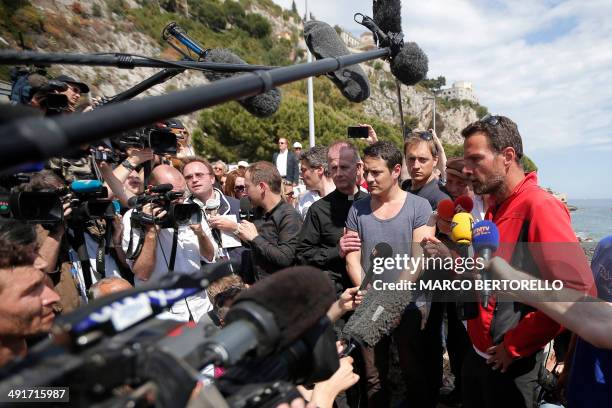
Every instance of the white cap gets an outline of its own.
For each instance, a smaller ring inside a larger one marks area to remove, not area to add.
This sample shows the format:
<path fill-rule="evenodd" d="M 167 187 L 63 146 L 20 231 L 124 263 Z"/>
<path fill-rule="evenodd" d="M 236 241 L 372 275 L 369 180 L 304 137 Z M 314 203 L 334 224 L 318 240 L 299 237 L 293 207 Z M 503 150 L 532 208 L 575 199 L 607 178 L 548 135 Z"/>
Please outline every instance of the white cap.
<path fill-rule="evenodd" d="M 237 163 L 238 167 L 249 167 L 249 166 L 248 162 L 247 162 L 243 160 Z"/>
<path fill-rule="evenodd" d="M 293 144 L 293 148 L 302 148 L 302 144 L 300 142 L 296 142 Z"/>

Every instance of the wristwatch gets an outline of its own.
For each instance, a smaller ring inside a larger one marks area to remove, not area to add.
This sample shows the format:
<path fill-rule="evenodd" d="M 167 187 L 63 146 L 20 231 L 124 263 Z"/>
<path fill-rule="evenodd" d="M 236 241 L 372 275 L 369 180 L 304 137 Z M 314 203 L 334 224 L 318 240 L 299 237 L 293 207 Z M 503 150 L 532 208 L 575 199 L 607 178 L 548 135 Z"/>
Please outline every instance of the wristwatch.
<path fill-rule="evenodd" d="M 131 171 L 132 171 L 136 170 L 136 166 L 134 166 L 130 163 L 128 159 L 125 159 L 121 164 L 122 166 Z"/>

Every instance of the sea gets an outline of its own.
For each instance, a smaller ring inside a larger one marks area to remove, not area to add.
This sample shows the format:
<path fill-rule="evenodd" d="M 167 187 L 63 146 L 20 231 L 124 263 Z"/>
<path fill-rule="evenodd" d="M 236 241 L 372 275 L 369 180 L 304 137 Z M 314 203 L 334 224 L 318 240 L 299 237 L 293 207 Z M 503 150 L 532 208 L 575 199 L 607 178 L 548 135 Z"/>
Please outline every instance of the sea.
<path fill-rule="evenodd" d="M 568 198 L 568 205 L 577 207 L 577 210 L 570 212 L 573 227 L 576 235 L 583 239 L 591 239 L 596 242 L 600 241 L 604 237 L 612 235 L 612 199 L 574 199 Z"/>

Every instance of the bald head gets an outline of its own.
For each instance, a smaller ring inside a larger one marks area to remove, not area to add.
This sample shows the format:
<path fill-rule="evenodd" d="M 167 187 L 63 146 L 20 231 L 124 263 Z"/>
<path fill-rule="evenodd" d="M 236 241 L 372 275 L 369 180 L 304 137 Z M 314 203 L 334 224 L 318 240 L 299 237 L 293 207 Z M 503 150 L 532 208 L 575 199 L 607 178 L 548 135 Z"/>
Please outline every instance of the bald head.
<path fill-rule="evenodd" d="M 131 289 L 133 288 L 131 284 L 126 280 L 122 278 L 118 277 L 111 277 L 107 278 L 103 278 L 90 287 L 90 297 L 93 299 L 97 299 L 115 293 Z"/>
<path fill-rule="evenodd" d="M 159 165 L 152 170 L 150 178 L 150 182 L 152 185 L 171 184 L 173 185 L 173 191 L 180 191 L 182 192 L 186 190 L 186 185 L 185 180 L 182 174 L 175 168 L 169 165 Z"/>

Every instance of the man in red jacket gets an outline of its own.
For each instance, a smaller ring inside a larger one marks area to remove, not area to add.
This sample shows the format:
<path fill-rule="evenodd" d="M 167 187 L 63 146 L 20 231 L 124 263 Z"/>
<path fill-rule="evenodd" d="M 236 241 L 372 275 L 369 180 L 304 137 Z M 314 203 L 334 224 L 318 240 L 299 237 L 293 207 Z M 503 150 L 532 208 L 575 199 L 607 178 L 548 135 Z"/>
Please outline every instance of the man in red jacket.
<path fill-rule="evenodd" d="M 500 236 L 500 246 L 496 253 L 514 266 L 544 280 L 562 280 L 564 286 L 594 295 L 594 284 L 587 260 L 573 232 L 567 208 L 558 200 L 538 186 L 536 172 L 525 174 L 520 162 L 523 153 L 521 137 L 516 124 L 505 116 L 487 116 L 463 129 L 465 166 L 463 171 L 469 178 L 476 194 L 490 194 L 492 201 L 485 217 L 497 225 Z M 462 373 L 464 407 L 536 407 L 538 390 L 538 375 L 542 363 L 543 347 L 564 329 L 541 312 L 516 302 L 504 302 L 492 297 L 486 307 L 479 306 L 479 316 L 468 321 L 468 332 L 474 348 L 465 359 Z"/>

